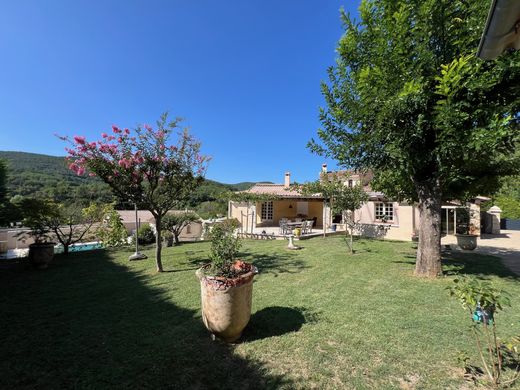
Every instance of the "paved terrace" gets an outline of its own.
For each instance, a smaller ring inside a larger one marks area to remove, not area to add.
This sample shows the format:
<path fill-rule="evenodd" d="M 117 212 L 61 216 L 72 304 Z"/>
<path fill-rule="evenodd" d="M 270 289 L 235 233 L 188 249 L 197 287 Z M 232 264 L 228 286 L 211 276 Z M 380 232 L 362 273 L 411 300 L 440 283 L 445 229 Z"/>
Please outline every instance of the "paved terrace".
<path fill-rule="evenodd" d="M 491 255 L 500 257 L 508 268 L 516 274 L 520 276 L 520 231 L 510 230 L 502 230 L 500 235 L 483 234 L 477 243 L 477 248 L 473 251 L 463 251 L 466 252 L 473 252 Z M 442 238 L 441 242 L 444 246 L 447 244 L 452 245 L 452 249 L 456 250 L 460 250 L 456 245 L 456 236 L 447 236 Z"/>

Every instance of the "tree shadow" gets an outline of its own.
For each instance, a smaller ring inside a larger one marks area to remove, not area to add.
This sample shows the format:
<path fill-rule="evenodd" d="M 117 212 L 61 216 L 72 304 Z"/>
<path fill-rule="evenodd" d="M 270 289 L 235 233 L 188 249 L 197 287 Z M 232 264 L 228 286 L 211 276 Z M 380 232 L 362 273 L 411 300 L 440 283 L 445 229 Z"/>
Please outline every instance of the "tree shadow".
<path fill-rule="evenodd" d="M 49 270 L 39 271 L 19 267 L 0 272 L 0 299 L 2 346 L 0 350 L 0 388 L 159 388 L 188 389 L 223 388 L 274 388 L 291 385 L 288 377 L 269 374 L 261 362 L 244 358 L 233 353 L 233 346 L 212 342 L 196 311 L 179 307 L 168 298 L 169 292 L 145 282 L 149 275 L 144 271 L 136 271 L 113 260 L 107 251 L 73 253 L 67 257 L 57 256 Z M 295 327 L 299 319 L 289 312 L 287 320 Z M 253 322 L 254 326 L 264 323 L 261 313 Z"/>
<path fill-rule="evenodd" d="M 519 276 L 514 273 L 505 266 L 500 258 L 492 255 L 472 253 L 464 253 L 456 251 L 452 252 L 447 251 L 443 253 L 442 262 L 445 275 L 458 275 L 463 274 L 474 275 L 482 277 L 493 276 L 497 276 L 503 278 L 519 279 Z"/>
<path fill-rule="evenodd" d="M 298 251 L 285 250 L 274 253 L 264 253 L 260 254 L 257 252 L 242 252 L 241 255 L 245 260 L 251 262 L 258 268 L 260 273 L 270 273 L 276 275 L 283 273 L 298 273 L 305 269 L 310 268 L 302 259 L 298 257 Z"/>
<path fill-rule="evenodd" d="M 287 333 L 298 331 L 307 321 L 306 315 L 307 310 L 303 308 L 297 308 L 273 306 L 265 308 L 253 314 L 249 323 L 242 337 L 242 341 L 250 341 L 283 335 Z"/>

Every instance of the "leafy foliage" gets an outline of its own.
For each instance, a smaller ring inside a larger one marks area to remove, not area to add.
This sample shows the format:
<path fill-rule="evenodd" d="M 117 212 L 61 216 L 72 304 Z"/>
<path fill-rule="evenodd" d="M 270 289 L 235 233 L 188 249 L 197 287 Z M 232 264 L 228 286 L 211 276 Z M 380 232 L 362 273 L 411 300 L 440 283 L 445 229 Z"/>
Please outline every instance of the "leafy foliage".
<path fill-rule="evenodd" d="M 468 310 L 472 314 L 477 307 L 484 308 L 493 308 L 493 310 L 501 310 L 505 307 L 510 306 L 510 301 L 509 294 L 503 290 L 495 288 L 490 282 L 477 279 L 475 278 L 463 277 L 454 279 L 454 284 L 448 288 L 450 295 L 455 298 L 460 302 L 464 309 Z"/>
<path fill-rule="evenodd" d="M 28 235 L 32 237 L 36 243 L 41 243 L 50 241 L 52 237 L 51 234 L 53 224 L 56 219 L 59 219 L 60 215 L 53 201 L 45 199 L 29 198 L 22 198 L 17 206 L 21 210 L 23 210 L 23 225 L 31 230 L 28 233 L 22 232 L 18 235 L 23 236 Z"/>
<path fill-rule="evenodd" d="M 89 207 L 83 208 L 78 204 L 67 205 L 51 202 L 50 204 L 55 211 L 54 215 L 48 220 L 49 228 L 54 234 L 54 236 L 63 246 L 64 250 L 64 254 L 68 254 L 70 245 L 83 241 L 87 236 L 94 224 L 100 222 L 102 218 L 102 208 L 98 205 L 92 203 Z"/>
<path fill-rule="evenodd" d="M 404 199 L 419 202 L 421 222 L 416 274 L 436 275 L 440 269 L 440 207 L 442 199 L 467 199 L 475 195 L 492 193 L 497 190 L 498 177 L 518 173 L 520 169 L 519 93 L 520 75 L 520 52 L 508 53 L 494 61 L 483 62 L 474 56 L 487 14 L 487 2 L 419 0 L 363 0 L 359 9 L 361 19 L 358 23 L 343 12 L 342 19 L 346 30 L 338 45 L 336 65 L 329 69 L 329 83 L 321 85 L 327 106 L 319 112 L 322 128 L 318 130 L 319 141 L 313 140 L 308 144 L 312 151 L 337 159 L 342 166 L 359 170 L 371 169 L 374 174 L 373 188 L 396 200 Z M 434 228 L 427 232 L 428 224 Z"/>
<path fill-rule="evenodd" d="M 495 389 L 502 385 L 510 384 L 518 379 L 520 373 L 519 369 L 518 338 L 514 337 L 507 343 L 502 343 L 497 336 L 496 321 L 495 314 L 510 305 L 509 294 L 503 290 L 496 288 L 488 281 L 482 281 L 474 277 L 468 278 L 464 277 L 459 279 L 454 279 L 454 285 L 447 288 L 451 296 L 456 298 L 472 317 L 473 323 L 471 327 L 476 341 L 478 351 L 486 374 Z M 513 358 L 516 369 L 511 378 L 505 381 L 501 379 L 504 368 L 504 351 L 510 352 L 508 357 Z M 466 366 L 468 359 L 463 359 Z"/>
<path fill-rule="evenodd" d="M 7 165 L 5 160 L 0 159 L 0 226 L 4 226 L 9 222 L 7 214 L 8 210 L 7 193 Z"/>
<path fill-rule="evenodd" d="M 322 173 L 319 180 L 302 184 L 297 184 L 293 185 L 293 189 L 297 190 L 304 195 L 310 196 L 319 193 L 324 197 L 329 204 L 331 209 L 334 214 L 342 214 L 349 213 L 347 220 L 350 230 L 350 252 L 353 253 L 353 231 L 355 222 L 353 218 L 355 210 L 359 209 L 369 199 L 361 184 L 350 187 L 345 184 L 348 179 L 348 174 L 331 173 L 333 174 Z"/>
<path fill-rule="evenodd" d="M 163 229 L 168 231 L 172 233 L 175 241 L 175 244 L 179 244 L 179 236 L 183 229 L 191 223 L 199 220 L 200 218 L 195 213 L 191 212 L 186 212 L 182 213 L 167 213 L 163 219 Z"/>
<path fill-rule="evenodd" d="M 127 244 L 127 238 L 128 236 L 127 231 L 121 220 L 120 216 L 114 208 L 113 204 L 104 205 L 102 212 L 103 216 L 102 221 L 96 231 L 97 235 L 105 247 L 115 247 Z"/>
<path fill-rule="evenodd" d="M 234 231 L 238 226 L 237 220 L 227 220 L 222 223 L 215 224 L 210 231 L 210 237 L 211 243 L 210 252 L 211 268 L 210 272 L 217 276 L 233 276 L 234 273 L 232 267 L 234 261 L 241 246 L 241 241 L 239 237 L 234 235 Z"/>
<path fill-rule="evenodd" d="M 147 224 L 140 227 L 137 232 L 138 242 L 141 245 L 146 245 L 151 244 L 155 241 L 155 237 L 156 238 L 152 229 L 148 224 Z"/>
<path fill-rule="evenodd" d="M 168 211 L 184 204 L 194 189 L 201 184 L 209 157 L 200 154 L 201 144 L 191 136 L 186 128 L 179 130 L 181 120 L 177 118 L 169 122 L 167 112 L 158 121 L 156 130 L 146 124 L 135 129 L 135 137 L 129 129 L 122 129 L 112 125 L 112 136 L 102 132 L 102 139 L 96 142 L 88 142 L 85 137 L 75 136 L 72 141 L 65 137 L 60 137 L 73 145 L 73 149 L 67 149 L 70 159 L 69 169 L 81 176 L 89 170 L 89 174 L 99 176 L 121 200 L 130 202 L 150 211 L 154 217 L 156 229 L 156 263 L 158 272 L 162 272 L 161 251 L 162 246 L 161 233 L 162 229 L 161 220 Z M 177 143 L 169 144 L 168 140 L 171 135 L 177 135 Z"/>
<path fill-rule="evenodd" d="M 7 179 L 7 197 L 13 197 L 18 195 L 36 198 L 51 199 L 59 203 L 81 203 L 84 207 L 91 203 L 111 203 L 114 199 L 109 187 L 98 178 L 86 176 L 77 176 L 67 168 L 65 158 L 22 152 L 0 152 L 0 157 L 6 160 L 9 172 Z"/>
<path fill-rule="evenodd" d="M 502 211 L 501 216 L 503 218 L 516 219 L 520 219 L 520 176 L 510 176 L 502 179 L 500 188 L 496 194 L 492 196 L 492 200 L 483 205 L 483 209 L 488 209 L 492 206 L 496 205 L 500 207 Z"/>

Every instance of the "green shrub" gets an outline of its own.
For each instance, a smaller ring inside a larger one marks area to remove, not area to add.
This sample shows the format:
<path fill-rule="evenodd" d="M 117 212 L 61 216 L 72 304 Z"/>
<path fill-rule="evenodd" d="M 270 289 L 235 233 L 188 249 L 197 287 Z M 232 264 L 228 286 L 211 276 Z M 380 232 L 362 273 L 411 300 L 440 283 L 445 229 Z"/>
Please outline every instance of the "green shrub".
<path fill-rule="evenodd" d="M 149 225 L 142 225 L 138 230 L 138 242 L 140 245 L 144 245 L 151 244 L 155 242 L 155 235 L 152 229 Z"/>
<path fill-rule="evenodd" d="M 211 244 L 210 250 L 211 268 L 211 272 L 218 276 L 231 276 L 232 272 L 232 265 L 235 260 L 241 245 L 241 242 L 239 238 L 234 236 L 234 231 L 237 226 L 237 220 L 227 220 L 212 227 L 210 234 Z"/>

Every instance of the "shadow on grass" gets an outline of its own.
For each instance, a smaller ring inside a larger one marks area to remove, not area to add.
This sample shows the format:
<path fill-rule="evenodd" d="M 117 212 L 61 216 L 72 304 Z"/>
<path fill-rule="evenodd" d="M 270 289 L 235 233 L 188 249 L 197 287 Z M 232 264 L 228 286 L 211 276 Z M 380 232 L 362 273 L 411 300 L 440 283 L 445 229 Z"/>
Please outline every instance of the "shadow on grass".
<path fill-rule="evenodd" d="M 499 257 L 481 254 L 453 252 L 444 252 L 442 261 L 445 275 L 457 275 L 462 274 L 475 275 L 483 277 L 488 276 L 496 276 L 506 278 L 519 279 L 519 276 L 516 275 L 505 266 Z"/>
<path fill-rule="evenodd" d="M 465 274 L 466 275 L 475 275 L 480 277 L 495 276 L 505 278 L 520 279 L 520 277 L 516 275 L 503 264 L 500 258 L 494 256 L 472 253 L 466 253 L 443 251 L 442 254 L 442 258 L 443 274 L 448 276 Z M 413 259 L 413 261 L 393 261 L 393 263 L 406 264 L 415 265 L 415 256 L 407 255 L 402 257 Z"/>
<path fill-rule="evenodd" d="M 295 308 L 274 306 L 265 308 L 253 314 L 242 338 L 243 341 L 251 341 L 271 337 L 284 335 L 284 334 L 298 331 L 305 322 L 306 324 L 305 310 L 300 308 Z"/>
<path fill-rule="evenodd" d="M 276 275 L 283 273 L 297 273 L 307 268 L 311 268 L 301 259 L 298 257 L 298 253 L 284 248 L 284 249 L 276 253 L 266 253 L 260 254 L 257 252 L 242 252 L 241 254 L 246 260 L 251 262 L 258 268 L 260 273 L 271 273 Z"/>
<path fill-rule="evenodd" d="M 150 285 L 146 275 L 134 272 L 124 265 L 114 262 L 106 251 L 89 252 L 71 254 L 66 258 L 58 255 L 48 270 L 36 271 L 22 267 L 0 272 L 0 331 L 2 335 L 2 347 L 0 351 L 0 388 L 176 388 L 183 389 L 220 388 L 273 388 L 291 385 L 286 377 L 268 375 L 261 363 L 243 358 L 233 353 L 232 347 L 212 342 L 197 313 L 173 304 L 165 291 Z M 166 275 L 153 276 L 153 282 L 162 282 Z M 264 323 L 259 316 L 255 323 Z M 292 318 L 293 324 L 299 321 Z"/>

